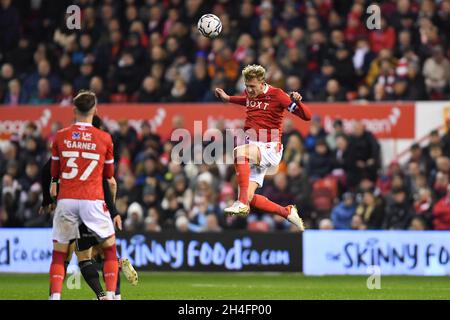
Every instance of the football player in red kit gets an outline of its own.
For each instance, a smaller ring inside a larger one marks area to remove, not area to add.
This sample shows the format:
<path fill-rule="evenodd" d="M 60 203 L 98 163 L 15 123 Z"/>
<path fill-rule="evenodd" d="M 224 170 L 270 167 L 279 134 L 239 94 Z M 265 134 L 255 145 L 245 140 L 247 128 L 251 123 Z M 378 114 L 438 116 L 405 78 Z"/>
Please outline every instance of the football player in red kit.
<path fill-rule="evenodd" d="M 70 240 L 80 238 L 78 226 L 82 223 L 94 234 L 101 244 L 105 258 L 103 270 L 108 298 L 113 299 L 116 288 L 118 269 L 118 263 L 116 253 L 115 234 L 114 227 L 104 200 L 103 183 L 103 178 L 109 179 L 113 178 L 114 171 L 113 145 L 111 136 L 107 133 L 92 126 L 92 120 L 96 110 L 96 97 L 94 93 L 87 91 L 81 91 L 73 100 L 76 123 L 57 132 L 51 149 L 52 153 L 51 171 L 52 181 L 50 193 L 52 197 L 57 197 L 57 205 L 53 221 L 53 252 L 50 273 L 51 300 L 60 300 L 64 276 L 64 263 L 66 258 Z M 57 183 L 59 179 L 59 191 L 57 191 Z"/>
<path fill-rule="evenodd" d="M 234 148 L 234 160 L 237 180 L 239 187 L 239 199 L 231 206 L 224 210 L 226 214 L 239 215 L 247 215 L 250 210 L 250 206 L 283 217 L 303 231 L 304 227 L 303 222 L 298 213 L 298 209 L 293 205 L 281 206 L 260 195 L 255 194 L 256 189 L 262 186 L 267 171 L 277 167 L 282 157 L 283 147 L 281 143 L 281 128 L 285 109 L 306 121 L 311 120 L 311 113 L 308 107 L 301 102 L 302 98 L 298 92 L 292 92 L 289 96 L 281 89 L 273 87 L 265 82 L 265 69 L 259 65 L 249 65 L 242 70 L 246 89 L 243 96 L 228 96 L 221 87 L 215 89 L 215 95 L 224 102 L 228 102 L 246 106 L 246 117 L 244 130 L 246 130 L 246 144 Z"/>

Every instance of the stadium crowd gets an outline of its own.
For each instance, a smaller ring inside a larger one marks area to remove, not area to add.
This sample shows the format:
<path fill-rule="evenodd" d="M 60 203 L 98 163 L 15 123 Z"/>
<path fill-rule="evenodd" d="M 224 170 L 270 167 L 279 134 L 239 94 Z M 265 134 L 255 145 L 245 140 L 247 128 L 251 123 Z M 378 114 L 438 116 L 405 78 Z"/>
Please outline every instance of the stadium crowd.
<path fill-rule="evenodd" d="M 242 92 L 244 85 L 239 73 L 243 65 L 261 63 L 268 71 L 268 82 L 289 91 L 300 91 L 306 101 L 331 101 L 437 100 L 450 99 L 450 64 L 449 60 L 450 0 L 381 1 L 381 30 L 368 30 L 365 25 L 367 1 L 337 1 L 325 0 L 303 1 L 217 1 L 215 5 L 203 0 L 142 1 L 82 0 L 75 1 L 82 9 L 81 30 L 69 30 L 60 15 L 73 1 L 0 1 L 0 107 L 23 104 L 44 104 L 53 103 L 69 106 L 76 90 L 88 88 L 95 92 L 100 103 L 129 102 L 204 102 L 217 101 L 211 88 L 221 87 L 232 93 Z M 325 132 L 321 119 L 314 117 L 307 135 L 302 136 L 287 119 L 284 129 L 284 154 L 279 173 L 269 177 L 260 192 L 281 205 L 296 203 L 304 215 L 307 227 L 325 229 L 450 229 L 450 194 L 449 181 L 450 133 L 432 132 L 425 146 L 411 145 L 411 157 L 404 166 L 396 162 L 382 169 L 379 142 L 359 123 L 349 132 L 344 132 L 342 124 L 337 118 L 332 132 Z M 173 229 L 195 232 L 246 229 L 257 231 L 292 230 L 290 224 L 277 216 L 254 211 L 246 218 L 224 217 L 223 208 L 235 200 L 237 193 L 233 165 L 179 165 L 171 161 L 172 142 L 161 139 L 146 122 L 139 133 L 124 119 L 112 134 L 115 145 L 116 175 L 119 185 L 116 205 L 119 213 L 126 218 L 125 229 L 132 232 L 145 230 L 154 231 Z M 40 169 L 48 158 L 48 148 L 53 136 L 43 137 L 35 125 L 30 122 L 22 136 L 16 135 L 2 147 L 0 154 L 1 198 L 0 209 L 0 227 L 34 227 L 51 225 L 51 216 L 38 216 L 41 200 Z M 212 40 L 200 36 L 196 30 L 196 22 L 201 15 L 208 12 L 217 13 L 223 24 L 222 36 Z M 53 135 L 59 127 L 56 122 L 52 129 Z"/>
<path fill-rule="evenodd" d="M 97 93 L 100 102 L 165 102 L 216 101 L 209 88 L 222 87 L 228 92 L 241 92 L 244 87 L 240 72 L 242 66 L 257 62 L 267 68 L 269 82 L 288 91 L 300 90 L 308 101 L 395 100 L 444 100 L 449 98 L 450 70 L 449 54 L 450 0 L 391 0 L 379 1 L 381 9 L 380 29 L 368 30 L 366 8 L 371 2 L 362 0 L 346 1 L 319 0 L 301 1 L 265 0 L 261 1 L 147 0 L 128 0 L 124 1 L 102 0 L 21 1 L 1 0 L 0 5 L 0 101 L 6 105 L 54 103 L 68 105 L 74 92 L 88 88 Z M 195 28 L 200 15 L 211 12 L 219 16 L 223 24 L 222 36 L 212 40 L 202 37 Z M 62 14 L 70 4 L 77 4 L 81 9 L 81 29 L 69 30 Z"/>
<path fill-rule="evenodd" d="M 382 168 L 379 142 L 361 123 L 356 123 L 351 132 L 344 132 L 340 119 L 335 120 L 333 132 L 325 132 L 320 118 L 314 116 L 308 134 L 304 136 L 293 127 L 291 121 L 287 119 L 284 126 L 284 150 L 283 159 L 277 174 L 267 176 L 263 187 L 258 191 L 282 205 L 295 204 L 299 207 L 308 227 L 324 229 L 379 229 L 450 230 L 450 187 L 449 183 L 450 163 L 450 129 L 442 137 L 436 130 L 430 133 L 429 140 L 423 147 L 417 144 L 411 145 L 410 158 L 402 165 L 393 161 L 388 168 Z M 125 220 L 125 230 L 133 232 L 146 230 L 155 231 L 174 229 L 194 232 L 245 229 L 262 232 L 275 230 L 294 231 L 290 223 L 279 217 L 262 212 L 252 211 L 248 217 L 225 217 L 222 210 L 236 199 L 237 189 L 232 161 L 211 165 L 190 163 L 178 164 L 171 158 L 174 142 L 162 140 L 158 134 L 152 132 L 151 127 L 147 122 L 143 122 L 140 135 L 126 120 L 121 120 L 117 131 L 112 133 L 115 146 L 116 176 L 119 185 L 116 204 L 117 210 Z M 1 193 L 0 226 L 9 227 L 39 227 L 51 225 L 51 216 L 38 214 L 41 201 L 40 169 L 48 158 L 52 136 L 59 128 L 57 123 L 53 125 L 53 133 L 43 138 L 34 123 L 28 123 L 23 136 L 13 136 L 0 154 Z M 201 145 L 194 145 L 190 147 L 194 155 Z"/>

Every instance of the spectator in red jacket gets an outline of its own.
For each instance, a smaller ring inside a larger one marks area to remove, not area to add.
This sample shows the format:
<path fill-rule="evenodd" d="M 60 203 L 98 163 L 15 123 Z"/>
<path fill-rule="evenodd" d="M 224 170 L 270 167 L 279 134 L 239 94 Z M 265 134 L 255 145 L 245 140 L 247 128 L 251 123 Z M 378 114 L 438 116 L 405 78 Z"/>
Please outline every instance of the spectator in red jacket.
<path fill-rule="evenodd" d="M 434 218 L 433 221 L 433 225 L 435 230 L 450 230 L 450 185 L 448 185 L 447 190 L 447 194 L 436 203 L 433 208 L 433 214 Z"/>
<path fill-rule="evenodd" d="M 396 36 L 395 29 L 392 27 L 387 25 L 387 22 L 382 16 L 381 21 L 381 29 L 372 31 L 369 35 L 369 43 L 370 41 L 372 51 L 376 53 L 380 52 L 382 48 L 387 48 L 392 50 L 395 48 L 396 40 Z"/>

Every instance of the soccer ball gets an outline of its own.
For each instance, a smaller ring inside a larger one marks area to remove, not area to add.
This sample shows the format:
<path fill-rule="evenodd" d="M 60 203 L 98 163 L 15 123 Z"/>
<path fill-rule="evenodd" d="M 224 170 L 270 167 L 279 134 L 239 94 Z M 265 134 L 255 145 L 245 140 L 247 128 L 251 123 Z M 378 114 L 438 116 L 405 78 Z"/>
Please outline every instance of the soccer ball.
<path fill-rule="evenodd" d="M 199 19 L 198 24 L 197 26 L 200 33 L 204 36 L 210 38 L 214 38 L 218 36 L 222 30 L 222 24 L 220 20 L 216 15 L 210 14 L 205 14 Z"/>

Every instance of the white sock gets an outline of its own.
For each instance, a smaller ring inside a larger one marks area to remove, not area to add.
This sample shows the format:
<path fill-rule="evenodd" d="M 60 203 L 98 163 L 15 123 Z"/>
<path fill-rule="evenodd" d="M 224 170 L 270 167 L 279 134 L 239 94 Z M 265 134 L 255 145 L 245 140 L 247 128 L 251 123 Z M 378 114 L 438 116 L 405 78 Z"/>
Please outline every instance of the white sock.
<path fill-rule="evenodd" d="M 115 292 L 111 291 L 107 291 L 106 293 L 108 300 L 114 300 L 115 294 Z"/>
<path fill-rule="evenodd" d="M 114 300 L 121 300 L 121 294 L 116 295 L 114 296 Z"/>
<path fill-rule="evenodd" d="M 61 293 L 54 293 L 50 296 L 49 300 L 61 300 Z"/>

